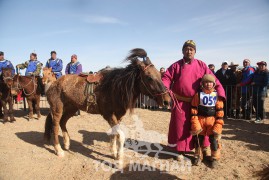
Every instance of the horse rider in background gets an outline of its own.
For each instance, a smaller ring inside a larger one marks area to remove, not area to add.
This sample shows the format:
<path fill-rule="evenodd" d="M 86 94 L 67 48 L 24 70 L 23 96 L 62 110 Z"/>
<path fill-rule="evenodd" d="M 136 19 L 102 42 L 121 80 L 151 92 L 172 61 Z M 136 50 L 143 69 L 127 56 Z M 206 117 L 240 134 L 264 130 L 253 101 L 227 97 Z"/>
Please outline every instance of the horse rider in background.
<path fill-rule="evenodd" d="M 40 77 L 41 70 L 43 65 L 40 61 L 37 60 L 37 54 L 33 52 L 33 53 L 30 54 L 30 60 L 26 61 L 25 63 L 19 64 L 16 66 L 17 74 L 19 69 L 25 69 L 26 67 L 25 76 L 32 76 L 37 77 L 38 85 L 39 89 L 40 87 L 41 95 L 44 95 L 44 88 L 42 83 L 42 79 Z"/>
<path fill-rule="evenodd" d="M 15 73 L 15 70 L 13 64 L 12 65 L 11 61 L 5 59 L 4 56 L 4 52 L 0 51 L 0 98 L 2 95 L 2 90 L 1 86 L 2 88 L 2 83 L 4 83 L 2 77 L 2 68 L 11 68 L 12 70 L 12 75 L 16 74 Z M 2 105 L 0 100 L 0 117 L 3 117 L 2 109 Z"/>
<path fill-rule="evenodd" d="M 57 58 L 57 54 L 56 51 L 51 51 L 51 58 L 47 61 L 46 66 L 48 68 L 52 68 L 52 72 L 55 74 L 56 78 L 57 79 L 61 77 L 62 76 L 62 72 L 61 72 L 63 68 L 63 64 L 61 59 Z"/>
<path fill-rule="evenodd" d="M 5 59 L 4 56 L 4 52 L 0 51 L 0 77 L 2 73 L 2 68 L 12 68 L 12 74 L 14 75 L 15 74 L 15 70 L 13 64 L 12 65 L 11 61 Z"/>

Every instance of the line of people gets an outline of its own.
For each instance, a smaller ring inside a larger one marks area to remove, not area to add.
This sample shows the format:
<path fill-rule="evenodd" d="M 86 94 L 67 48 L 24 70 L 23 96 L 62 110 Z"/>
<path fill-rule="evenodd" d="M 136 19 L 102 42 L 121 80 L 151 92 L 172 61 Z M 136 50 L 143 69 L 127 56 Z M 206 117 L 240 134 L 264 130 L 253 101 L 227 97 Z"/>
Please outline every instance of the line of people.
<path fill-rule="evenodd" d="M 238 69 L 239 65 L 232 62 L 229 66 L 227 61 L 223 62 L 220 69 L 215 72 L 215 67 L 212 63 L 208 65 L 209 68 L 215 75 L 219 80 L 223 87 L 224 87 L 227 98 L 224 109 L 225 117 L 240 118 L 240 114 L 242 114 L 242 118 L 250 120 L 251 119 L 252 105 L 254 106 L 256 114 L 256 119 L 255 123 L 262 123 L 265 116 L 264 113 L 264 101 L 267 94 L 267 90 L 269 79 L 269 73 L 267 68 L 267 64 L 264 60 L 257 63 L 257 68 L 251 66 L 251 61 L 248 59 L 243 59 L 243 69 Z"/>
<path fill-rule="evenodd" d="M 37 61 L 37 54 L 33 52 L 33 53 L 30 54 L 30 59 L 26 61 L 23 63 L 16 65 L 16 73 L 20 74 L 20 70 L 22 69 L 26 69 L 25 72 L 25 76 L 32 76 L 37 77 L 38 87 L 40 89 L 42 97 L 45 93 L 44 87 L 42 83 L 42 79 L 40 77 L 41 72 L 43 65 L 38 59 Z M 56 51 L 51 51 L 51 56 L 47 61 L 45 65 L 45 67 L 50 68 L 53 70 L 52 71 L 57 79 L 61 77 L 62 75 L 63 65 L 63 61 L 59 58 L 57 58 L 57 54 Z M 82 66 L 80 62 L 79 62 L 76 54 L 71 55 L 71 60 L 67 65 L 65 69 L 65 74 L 78 74 L 82 73 Z M 13 76 L 15 74 L 15 70 L 13 65 L 11 61 L 4 58 L 4 52 L 0 51 L 0 78 L 2 73 L 2 68 L 12 68 L 12 72 Z M 18 97 L 14 97 L 16 103 L 20 103 L 21 101 L 21 96 L 22 92 L 19 92 L 17 96 Z M 79 110 L 76 115 L 80 114 Z M 0 81 L 2 81 L 1 77 Z"/>
<path fill-rule="evenodd" d="M 21 69 L 26 69 L 25 74 L 25 76 L 40 76 L 40 75 L 43 65 L 38 59 L 37 61 L 37 54 L 33 52 L 33 53 L 30 54 L 30 59 L 26 61 L 23 63 L 16 65 L 16 70 L 19 74 Z M 51 56 L 47 61 L 45 65 L 45 67 L 50 68 L 52 68 L 52 72 L 55 74 L 57 79 L 62 76 L 63 65 L 63 61 L 59 58 L 57 58 L 57 54 L 56 51 L 51 51 Z M 65 74 L 80 74 L 82 71 L 82 66 L 80 62 L 78 60 L 77 55 L 73 54 L 71 57 L 71 62 L 68 63 L 65 70 Z M 4 58 L 4 52 L 0 51 L 0 76 L 2 72 L 2 68 L 11 68 L 13 69 L 12 73 L 15 74 L 15 69 L 11 61 Z"/>

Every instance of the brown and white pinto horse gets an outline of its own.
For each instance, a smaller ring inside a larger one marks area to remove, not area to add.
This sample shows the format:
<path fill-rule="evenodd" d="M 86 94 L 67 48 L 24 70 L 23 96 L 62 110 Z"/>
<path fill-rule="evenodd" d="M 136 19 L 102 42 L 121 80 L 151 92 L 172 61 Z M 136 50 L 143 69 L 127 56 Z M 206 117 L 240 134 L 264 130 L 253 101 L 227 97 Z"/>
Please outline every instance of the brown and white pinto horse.
<path fill-rule="evenodd" d="M 111 127 L 118 125 L 128 110 L 132 112 L 135 106 L 136 101 L 140 93 L 147 95 L 156 100 L 159 105 L 164 105 L 165 99 L 170 100 L 170 98 L 162 82 L 160 73 L 154 66 L 149 59 L 145 50 L 136 48 L 132 50 L 126 60 L 131 63 L 125 68 L 117 68 L 109 70 L 104 70 L 100 71 L 103 78 L 94 90 L 96 97 L 96 111 L 89 110 L 88 112 L 101 114 Z M 50 105 L 50 114 L 48 114 L 45 125 L 45 129 L 44 138 L 49 141 L 52 133 L 53 135 L 55 152 L 58 156 L 63 157 L 64 153 L 59 142 L 58 133 L 59 135 L 59 127 L 61 128 L 63 135 L 65 149 L 68 150 L 70 145 L 70 138 L 66 126 L 67 121 L 79 110 L 87 111 L 87 95 L 85 91 L 87 84 L 86 78 L 75 75 L 65 75 L 53 82 L 46 92 L 48 102 Z M 125 136 L 123 132 L 120 128 L 114 128 L 115 132 L 111 134 L 111 148 L 113 157 L 120 160 L 121 165 L 123 161 L 123 148 L 125 140 Z M 140 58 L 144 59 L 141 62 Z"/>

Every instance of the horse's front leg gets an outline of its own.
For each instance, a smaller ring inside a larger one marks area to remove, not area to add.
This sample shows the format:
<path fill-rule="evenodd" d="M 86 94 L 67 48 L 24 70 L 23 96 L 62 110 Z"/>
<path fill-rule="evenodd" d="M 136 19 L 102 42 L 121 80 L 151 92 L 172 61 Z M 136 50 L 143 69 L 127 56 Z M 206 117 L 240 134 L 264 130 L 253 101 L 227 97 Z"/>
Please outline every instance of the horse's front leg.
<path fill-rule="evenodd" d="M 40 96 L 36 98 L 35 108 L 36 110 L 37 115 L 37 119 L 40 119 L 41 118 L 40 107 Z"/>
<path fill-rule="evenodd" d="M 9 103 L 8 101 L 9 105 L 9 111 L 10 121 L 12 122 L 16 121 L 16 120 L 13 113 L 13 99 L 11 96 L 9 99 Z"/>
<path fill-rule="evenodd" d="M 114 159 L 117 159 L 117 153 L 118 155 L 117 148 L 117 134 L 113 134 L 115 133 L 113 131 L 111 137 L 110 135 L 110 140 L 111 152 Z"/>
<path fill-rule="evenodd" d="M 29 114 L 28 117 L 29 115 L 29 120 L 33 119 L 33 104 L 32 100 L 27 98 L 27 102 L 29 107 Z"/>
<path fill-rule="evenodd" d="M 118 155 L 117 159 L 120 159 L 118 160 L 123 161 L 124 155 L 124 151 L 125 135 L 124 133 L 120 128 L 119 126 L 118 135 Z"/>
<path fill-rule="evenodd" d="M 3 108 L 4 115 L 3 120 L 5 124 L 8 120 L 8 112 L 7 105 L 5 101 L 1 101 Z"/>
<path fill-rule="evenodd" d="M 64 153 L 63 149 L 62 149 L 60 144 L 58 134 L 59 136 L 59 131 L 60 121 L 62 116 L 62 112 L 56 112 L 58 113 L 53 113 L 53 117 L 52 115 L 53 121 L 53 130 L 54 142 L 54 146 L 57 156 L 62 157 L 64 157 Z"/>
<path fill-rule="evenodd" d="M 125 136 L 123 132 L 120 128 L 119 123 L 121 121 L 118 121 L 115 115 L 112 115 L 112 122 L 110 123 L 112 128 L 112 134 L 111 145 L 112 151 L 114 158 L 119 160 L 119 164 L 120 168 L 122 167 L 123 163 L 124 154 L 124 150 Z M 114 123 L 114 127 L 113 125 Z M 118 144 L 118 148 L 117 146 Z"/>
<path fill-rule="evenodd" d="M 2 108 L 2 106 L 3 108 L 2 103 L 0 99 L 0 118 L 3 118 L 4 115 L 3 114 Z M 0 96 L 1 98 L 1 94 L 0 92 Z"/>

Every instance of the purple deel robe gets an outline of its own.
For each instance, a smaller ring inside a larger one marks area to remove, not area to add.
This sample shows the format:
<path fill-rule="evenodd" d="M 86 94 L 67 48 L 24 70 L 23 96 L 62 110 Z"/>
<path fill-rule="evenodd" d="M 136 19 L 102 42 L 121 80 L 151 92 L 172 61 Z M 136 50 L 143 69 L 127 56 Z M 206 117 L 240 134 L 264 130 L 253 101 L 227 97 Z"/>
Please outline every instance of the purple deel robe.
<path fill-rule="evenodd" d="M 200 87 L 201 78 L 206 74 L 210 74 L 214 75 L 204 62 L 200 60 L 194 59 L 188 64 L 185 64 L 185 60 L 181 59 L 170 66 L 165 73 L 162 78 L 162 80 L 166 88 L 171 90 L 175 93 L 181 96 L 189 97 L 193 97 Z M 181 112 L 177 108 L 173 108 L 171 114 L 171 118 L 169 128 L 168 139 L 168 143 L 175 146 L 177 151 L 182 151 L 186 152 L 190 151 L 194 148 L 194 144 L 192 140 L 192 135 L 190 134 L 191 124 L 190 120 L 191 118 L 191 103 L 187 102 L 178 101 Z M 223 87 L 216 77 L 216 86 L 215 88 L 219 96 L 225 98 L 225 93 Z M 209 142 L 208 137 L 204 140 L 204 146 L 208 146 Z"/>

